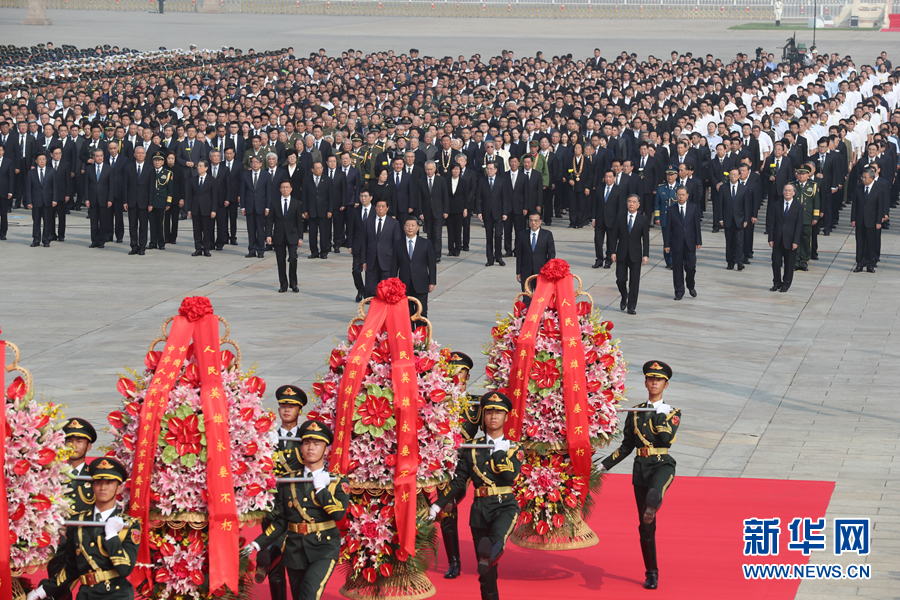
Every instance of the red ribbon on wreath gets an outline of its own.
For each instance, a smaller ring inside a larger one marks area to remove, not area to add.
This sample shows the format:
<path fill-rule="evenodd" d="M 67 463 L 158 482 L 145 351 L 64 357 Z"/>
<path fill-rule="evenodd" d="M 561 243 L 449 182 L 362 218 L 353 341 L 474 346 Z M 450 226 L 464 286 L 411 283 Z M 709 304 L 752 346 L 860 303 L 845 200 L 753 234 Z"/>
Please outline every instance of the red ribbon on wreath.
<path fill-rule="evenodd" d="M 10 555 L 11 546 L 9 529 L 8 502 L 5 487 L 4 492 L 0 497 L 0 523 L 4 524 L 0 529 L 0 600 L 13 600 Z M 0 413 L 0 474 L 5 473 L 5 467 L 6 431 L 7 427 L 5 402 Z M 6 342 L 0 339 L 0 399 L 6 394 L 5 378 L 6 368 L 5 360 Z"/>
<path fill-rule="evenodd" d="M 184 299 L 172 326 L 141 410 L 140 427 L 131 479 L 131 498 L 130 515 L 141 520 L 142 529 L 149 532 L 150 484 L 162 417 L 165 413 L 170 393 L 178 379 L 182 363 L 193 340 L 199 375 L 203 416 L 207 440 L 207 478 L 209 517 L 209 590 L 214 591 L 224 586 L 237 593 L 239 581 L 239 540 L 240 522 L 237 516 L 231 467 L 231 445 L 228 427 L 228 413 L 222 381 L 219 345 L 219 322 L 207 297 L 190 297 Z M 136 587 L 146 579 L 152 580 L 152 574 L 147 567 L 151 562 L 149 535 L 142 535 L 138 555 L 138 566 L 131 578 Z"/>
<path fill-rule="evenodd" d="M 562 345 L 563 393 L 566 417 L 566 436 L 570 457 L 576 476 L 583 477 L 587 483 L 591 470 L 591 449 L 589 432 L 585 349 L 582 340 L 575 299 L 574 279 L 566 262 L 561 259 L 551 259 L 543 267 L 537 277 L 530 306 L 516 342 L 510 374 L 508 390 L 513 403 L 513 409 L 506 423 L 506 438 L 513 440 L 520 440 L 525 412 L 525 404 L 528 394 L 528 384 L 534 364 L 536 339 L 543 322 L 541 318 L 546 307 L 555 299 Z"/>
<path fill-rule="evenodd" d="M 379 282 L 376 295 L 372 300 L 365 320 L 345 363 L 338 394 L 334 427 L 336 436 L 333 455 L 335 459 L 331 467 L 335 473 L 349 474 L 349 449 L 357 394 L 365 377 L 367 365 L 376 346 L 375 338 L 383 328 L 387 330 L 392 370 L 391 375 L 397 438 L 398 456 L 394 477 L 394 508 L 400 545 L 411 556 L 415 555 L 416 517 L 416 478 L 419 462 L 419 453 L 417 435 L 418 383 L 412 339 L 412 331 L 405 285 L 396 277 Z"/>

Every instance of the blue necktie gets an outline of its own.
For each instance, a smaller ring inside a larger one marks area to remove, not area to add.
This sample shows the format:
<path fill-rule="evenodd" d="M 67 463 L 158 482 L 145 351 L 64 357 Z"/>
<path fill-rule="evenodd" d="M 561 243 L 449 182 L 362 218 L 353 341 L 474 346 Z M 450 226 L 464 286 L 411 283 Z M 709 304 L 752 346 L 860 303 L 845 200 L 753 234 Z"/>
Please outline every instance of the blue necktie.
<path fill-rule="evenodd" d="M 533 232 L 532 237 L 532 241 L 531 248 L 533 252 L 534 252 L 536 245 L 536 232 Z"/>
<path fill-rule="evenodd" d="M 633 222 L 633 215 L 629 215 L 629 219 L 628 228 L 629 234 L 632 230 Z"/>
<path fill-rule="evenodd" d="M 790 204 L 789 202 L 785 202 L 785 206 L 784 213 L 785 218 L 786 218 L 789 210 Z"/>
<path fill-rule="evenodd" d="M 101 171 L 100 169 L 96 169 L 96 177 L 98 182 L 99 182 Z"/>
<path fill-rule="evenodd" d="M 409 249 L 409 255 L 410 259 L 412 259 L 413 253 L 413 249 L 414 249 L 413 245 L 413 241 L 411 239 L 408 241 Z"/>
<path fill-rule="evenodd" d="M 604 203 L 606 203 L 608 199 L 610 192 L 610 186 L 607 186 L 604 198 Z"/>

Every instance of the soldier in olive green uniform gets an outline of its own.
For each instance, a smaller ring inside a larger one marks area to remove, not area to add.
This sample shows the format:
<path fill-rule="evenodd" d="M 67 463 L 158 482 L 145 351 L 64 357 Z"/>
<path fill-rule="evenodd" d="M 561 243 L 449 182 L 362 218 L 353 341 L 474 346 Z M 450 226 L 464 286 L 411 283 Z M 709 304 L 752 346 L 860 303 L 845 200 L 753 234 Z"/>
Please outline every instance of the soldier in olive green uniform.
<path fill-rule="evenodd" d="M 280 542 L 282 554 L 294 600 L 319 600 L 339 558 L 341 541 L 336 522 L 343 518 L 349 504 L 349 487 L 344 477 L 340 476 L 334 482 L 324 465 L 325 450 L 333 441 L 333 434 L 328 426 L 318 421 L 306 421 L 300 428 L 302 465 L 289 461 L 296 469 L 290 477 L 312 477 L 312 483 L 284 483 L 279 486 L 275 500 L 275 506 L 270 516 L 271 522 L 264 531 L 248 548 L 259 551 L 257 558 L 258 570 L 265 571 L 271 563 L 270 545 Z"/>
<path fill-rule="evenodd" d="M 796 187 L 797 193 L 795 197 L 801 199 L 803 210 L 803 225 L 800 243 L 797 252 L 797 262 L 795 266 L 795 270 L 807 271 L 812 252 L 812 227 L 818 221 L 820 214 L 820 194 L 816 183 L 809 181 L 811 169 L 809 165 L 803 164 L 795 169 L 798 181 L 792 182 Z"/>
<path fill-rule="evenodd" d="M 363 180 L 364 187 L 368 189 L 370 185 L 374 185 L 377 180 L 375 175 L 376 159 L 377 155 L 381 152 L 374 139 L 376 134 L 372 131 L 367 132 L 367 145 L 360 148 L 361 159 L 359 168 L 364 181 Z"/>
<path fill-rule="evenodd" d="M 640 542 L 646 571 L 644 587 L 648 589 L 656 589 L 658 585 L 658 572 L 655 537 L 656 525 L 655 518 L 667 490 L 674 478 L 676 462 L 668 453 L 671 445 L 675 440 L 677 429 L 680 423 L 680 411 L 664 403 L 662 396 L 672 375 L 672 368 L 660 361 L 649 361 L 642 366 L 650 399 L 636 408 L 653 408 L 654 412 L 628 412 L 623 429 L 623 443 L 614 453 L 602 461 L 602 470 L 608 470 L 629 456 L 634 449 L 638 453 L 634 460 L 632 481 L 639 515 Z"/>
<path fill-rule="evenodd" d="M 276 389 L 276 396 L 279 406 L 278 412 L 282 423 L 276 433 L 274 462 L 276 477 L 286 477 L 290 473 L 302 468 L 303 464 L 300 452 L 300 442 L 298 420 L 301 411 L 308 401 L 307 396 L 301 388 L 293 385 L 285 385 Z M 267 573 L 272 600 L 285 600 L 287 581 L 284 563 L 281 559 L 281 544 L 284 540 L 276 540 L 271 551 L 271 566 Z M 268 517 L 262 520 L 263 532 L 272 525 L 272 520 Z M 296 438 L 296 441 L 283 439 L 281 438 Z"/>
<path fill-rule="evenodd" d="M 668 209 L 671 205 L 677 203 L 676 196 L 676 182 L 678 174 L 678 169 L 676 165 L 668 165 L 665 172 L 666 176 L 666 183 L 659 185 L 657 191 L 655 198 L 654 221 L 656 225 L 661 227 L 665 236 L 667 229 L 666 224 Z M 671 270 L 672 266 L 671 253 L 664 250 L 664 256 L 667 268 Z M 670 246 L 669 240 L 664 239 L 664 249 Z"/>
<path fill-rule="evenodd" d="M 40 586 L 28 594 L 28 600 L 40 600 L 49 596 L 57 598 L 80 582 L 78 600 L 134 600 L 134 590 L 128 578 L 134 568 L 141 534 L 139 521 L 123 513 L 116 504 L 116 497 L 121 486 L 127 477 L 127 471 L 119 462 L 111 458 L 104 457 L 93 462 L 88 469 L 93 481 L 92 485 L 96 504 L 88 510 L 73 516 L 73 520 L 95 522 L 101 524 L 89 526 L 71 526 L 66 529 L 65 542 L 56 552 L 65 556 L 64 568 L 53 577 L 42 581 Z"/>
<path fill-rule="evenodd" d="M 457 578 L 461 572 L 461 565 L 458 528 L 458 505 L 465 497 L 465 490 L 446 507 L 445 513 L 440 522 L 441 531 L 445 549 L 448 559 L 449 567 L 443 578 L 450 579 Z M 463 419 L 461 433 L 465 443 L 471 442 L 479 429 L 481 412 L 479 405 L 472 403 L 462 415 Z M 451 356 L 449 363 L 453 368 L 452 374 L 458 379 L 465 393 L 470 370 L 474 363 L 468 355 L 462 353 L 454 352 Z"/>
<path fill-rule="evenodd" d="M 164 229 L 164 220 L 166 211 L 171 207 L 173 195 L 173 173 L 164 167 L 165 155 L 161 150 L 153 155 L 154 175 L 154 194 L 151 200 L 148 214 L 150 237 L 149 249 L 165 249 L 166 239 Z"/>
<path fill-rule="evenodd" d="M 503 426 L 512 407 L 512 401 L 500 392 L 489 392 L 482 397 L 480 406 L 482 415 L 481 423 L 486 435 L 482 438 L 478 438 L 473 442 L 490 444 L 493 448 L 460 450 L 457 469 L 448 494 L 438 499 L 431 509 L 430 517 L 435 518 L 442 508 L 448 505 L 464 493 L 471 479 L 474 486 L 474 500 L 470 515 L 470 525 L 478 559 L 478 571 L 482 600 L 499 600 L 497 584 L 497 564 L 504 551 L 507 540 L 515 525 L 519 512 L 519 508 L 512 485 L 520 471 L 524 454 L 503 437 Z"/>

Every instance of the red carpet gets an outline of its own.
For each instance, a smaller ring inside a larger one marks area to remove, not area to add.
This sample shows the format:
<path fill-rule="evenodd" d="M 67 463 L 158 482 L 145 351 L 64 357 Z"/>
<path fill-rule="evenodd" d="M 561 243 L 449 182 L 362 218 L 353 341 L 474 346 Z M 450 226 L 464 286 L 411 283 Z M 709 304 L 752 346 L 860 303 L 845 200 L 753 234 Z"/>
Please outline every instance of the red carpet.
<path fill-rule="evenodd" d="M 677 477 L 669 490 L 659 516 L 657 535 L 660 587 L 656 592 L 643 590 L 644 571 L 637 532 L 637 517 L 630 475 L 608 475 L 589 524 L 600 537 L 600 544 L 588 549 L 564 552 L 541 552 L 508 545 L 499 567 L 501 598 L 521 600 L 596 597 L 611 600 L 664 596 L 668 600 L 689 600 L 726 595 L 731 600 L 789 600 L 795 597 L 800 581 L 745 581 L 740 566 L 745 563 L 807 563 L 801 552 L 787 550 L 789 522 L 796 517 L 824 517 L 835 484 L 831 482 L 692 477 Z M 454 600 L 478 598 L 476 562 L 468 526 L 460 527 L 463 575 L 454 581 L 441 578 L 448 565 L 441 546 L 438 568 L 428 573 L 437 590 L 437 600 Z M 781 517 L 780 556 L 754 559 L 743 556 L 743 519 Z M 323 598 L 337 600 L 344 576 L 338 572 L 332 577 Z M 471 493 L 467 496 L 460 525 L 467 525 Z M 257 590 L 259 600 L 269 600 L 268 585 L 263 583 Z"/>

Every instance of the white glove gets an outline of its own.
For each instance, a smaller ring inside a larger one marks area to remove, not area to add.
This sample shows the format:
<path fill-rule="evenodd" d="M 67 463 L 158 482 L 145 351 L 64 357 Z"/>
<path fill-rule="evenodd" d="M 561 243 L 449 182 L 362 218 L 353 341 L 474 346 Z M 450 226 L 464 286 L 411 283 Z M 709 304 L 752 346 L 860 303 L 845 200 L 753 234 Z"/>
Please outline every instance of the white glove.
<path fill-rule="evenodd" d="M 27 600 L 42 600 L 47 597 L 46 593 L 41 585 L 35 589 L 30 592 L 27 596 Z"/>
<path fill-rule="evenodd" d="M 441 511 L 441 508 L 437 505 L 435 504 L 430 507 L 428 518 L 433 521 L 435 520 L 438 515 Z"/>
<path fill-rule="evenodd" d="M 510 443 L 507 439 L 502 439 L 494 442 L 494 451 L 497 451 L 505 453 L 510 449 Z"/>
<path fill-rule="evenodd" d="M 107 520 L 105 524 L 105 539 L 109 540 L 117 536 L 120 531 L 125 528 L 125 523 L 123 519 L 117 516 L 114 516 Z"/>
<path fill-rule="evenodd" d="M 254 540 L 242 548 L 240 552 L 242 556 L 250 556 L 254 551 L 258 552 L 260 549 L 258 545 Z"/>
<path fill-rule="evenodd" d="M 664 402 L 660 402 L 656 408 L 656 414 L 668 414 L 672 409 L 672 407 L 668 405 Z"/>
<path fill-rule="evenodd" d="M 312 474 L 313 483 L 314 487 L 317 492 L 326 487 L 330 484 L 331 476 L 326 470 L 322 469 Z"/>

